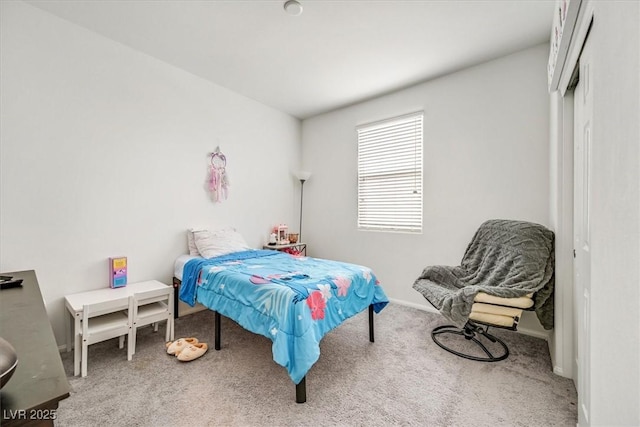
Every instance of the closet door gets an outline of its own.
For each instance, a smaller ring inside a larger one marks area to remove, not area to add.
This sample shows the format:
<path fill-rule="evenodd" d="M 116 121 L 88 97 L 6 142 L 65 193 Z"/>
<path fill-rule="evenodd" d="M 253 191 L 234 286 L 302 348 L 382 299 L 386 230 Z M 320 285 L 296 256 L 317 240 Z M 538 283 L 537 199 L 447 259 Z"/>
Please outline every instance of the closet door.
<path fill-rule="evenodd" d="M 574 92 L 574 258 L 574 290 L 576 322 L 575 329 L 577 333 L 577 359 L 578 423 L 581 427 L 590 425 L 590 397 L 591 385 L 590 381 L 591 329 L 591 309 L 590 305 L 591 289 L 590 212 L 591 202 L 591 153 L 593 117 L 592 66 L 592 51 L 588 37 L 579 60 L 579 81 Z"/>

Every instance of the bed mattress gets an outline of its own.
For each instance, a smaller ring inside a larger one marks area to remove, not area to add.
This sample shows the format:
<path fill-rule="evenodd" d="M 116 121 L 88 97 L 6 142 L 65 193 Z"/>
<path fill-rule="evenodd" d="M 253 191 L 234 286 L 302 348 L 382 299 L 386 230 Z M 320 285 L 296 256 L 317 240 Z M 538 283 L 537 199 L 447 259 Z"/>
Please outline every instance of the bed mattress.
<path fill-rule="evenodd" d="M 174 277 L 182 281 L 183 277 L 183 273 L 184 267 L 189 260 L 196 259 L 203 259 L 203 258 L 186 254 L 185 255 L 181 255 L 175 260 L 174 267 Z"/>

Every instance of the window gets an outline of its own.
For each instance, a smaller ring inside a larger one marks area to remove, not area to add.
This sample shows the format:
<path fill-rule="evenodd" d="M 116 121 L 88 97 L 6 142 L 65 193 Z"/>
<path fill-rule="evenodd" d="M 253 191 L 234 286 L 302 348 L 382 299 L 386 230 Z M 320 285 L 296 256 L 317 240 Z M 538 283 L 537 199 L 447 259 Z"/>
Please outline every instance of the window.
<path fill-rule="evenodd" d="M 368 230 L 414 232 L 420 233 L 422 229 L 422 211 L 423 201 L 422 197 L 423 135 L 423 111 L 378 122 L 362 125 L 357 128 L 358 142 L 358 228 Z"/>

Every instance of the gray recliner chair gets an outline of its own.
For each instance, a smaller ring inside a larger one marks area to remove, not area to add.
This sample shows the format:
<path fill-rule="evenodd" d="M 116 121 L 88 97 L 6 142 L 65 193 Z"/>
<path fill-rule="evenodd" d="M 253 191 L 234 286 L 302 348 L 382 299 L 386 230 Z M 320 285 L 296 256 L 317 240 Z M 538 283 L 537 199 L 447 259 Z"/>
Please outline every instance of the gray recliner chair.
<path fill-rule="evenodd" d="M 461 357 L 479 361 L 493 362 L 506 359 L 509 354 L 508 346 L 500 339 L 489 333 L 489 326 L 516 330 L 523 310 L 534 310 L 543 327 L 550 330 L 553 326 L 554 251 L 554 233 L 541 225 L 529 222 L 509 220 L 488 220 L 480 226 L 466 250 L 460 266 L 432 266 L 425 268 L 413 285 L 441 314 L 454 324 L 440 326 L 431 331 L 432 339 L 442 348 Z M 452 338 L 464 337 L 465 341 L 474 343 L 479 351 L 463 351 L 448 344 Z"/>

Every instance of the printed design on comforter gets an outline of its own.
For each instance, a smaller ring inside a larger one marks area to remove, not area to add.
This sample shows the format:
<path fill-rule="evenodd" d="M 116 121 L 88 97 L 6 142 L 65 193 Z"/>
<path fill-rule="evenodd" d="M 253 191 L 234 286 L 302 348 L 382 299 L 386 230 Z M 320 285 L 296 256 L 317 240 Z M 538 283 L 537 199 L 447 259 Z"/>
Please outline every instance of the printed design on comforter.
<path fill-rule="evenodd" d="M 204 260 L 200 259 L 189 261 L 185 267 L 180 292 L 180 299 L 193 306 L 196 301 L 234 320 L 250 331 L 266 336 L 272 340 L 274 360 L 286 368 L 294 382 L 298 383 L 319 357 L 319 342 L 324 335 L 348 318 L 362 311 L 372 304 L 377 313 L 389 302 L 371 269 L 357 265 L 308 257 L 295 257 L 281 252 L 264 250 L 250 250 Z"/>

